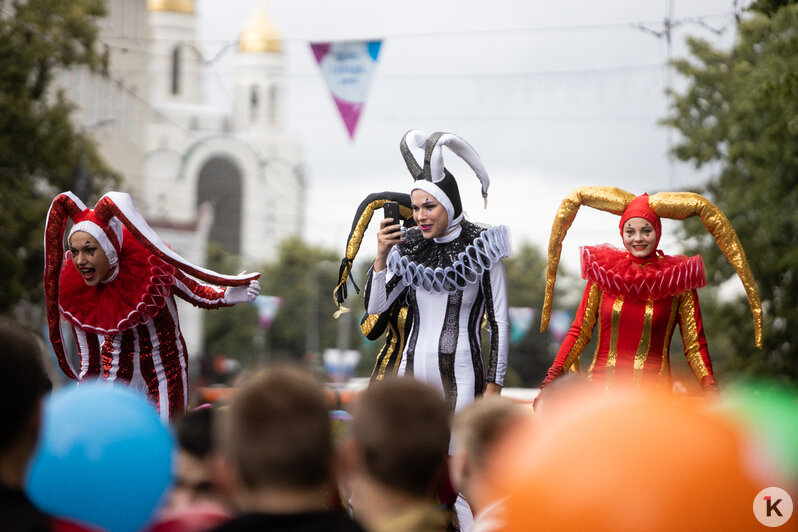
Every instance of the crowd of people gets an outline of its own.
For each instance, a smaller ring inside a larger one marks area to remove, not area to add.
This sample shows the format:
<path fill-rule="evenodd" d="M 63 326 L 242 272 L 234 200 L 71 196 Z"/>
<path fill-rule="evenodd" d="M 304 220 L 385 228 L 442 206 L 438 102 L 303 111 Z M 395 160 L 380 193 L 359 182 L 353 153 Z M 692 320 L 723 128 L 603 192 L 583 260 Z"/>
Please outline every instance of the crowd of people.
<path fill-rule="evenodd" d="M 371 340 L 387 332 L 371 381 L 343 420 L 334 416 L 323 382 L 301 366 L 272 366 L 255 371 L 224 404 L 189 405 L 188 358 L 174 302 L 175 295 L 205 309 L 252 302 L 259 292 L 258 274 L 223 275 L 188 263 L 157 236 L 124 193 L 108 192 L 91 210 L 69 192 L 55 197 L 46 224 L 45 289 L 50 340 L 62 372 L 81 383 L 95 380 L 136 390 L 153 414 L 169 425 L 175 440 L 169 489 L 148 495 L 158 503 L 147 509 L 146 524 L 96 522 L 68 509 L 49 516 L 26 494 L 26 474 L 35 456 L 50 382 L 42 366 L 43 350 L 20 326 L 1 324 L 0 532 L 77 531 L 139 532 L 349 531 L 648 530 L 703 529 L 749 530 L 754 522 L 750 507 L 756 493 L 768 485 L 795 483 L 795 476 L 778 474 L 764 461 L 750 458 L 761 442 L 719 406 L 717 384 L 706 344 L 697 291 L 706 282 L 701 257 L 667 256 L 657 247 L 662 234 L 661 218 L 700 217 L 744 283 L 754 318 L 757 344 L 761 341 L 762 312 L 744 252 L 730 223 L 715 206 L 697 194 L 634 195 L 608 186 L 577 189 L 562 202 L 552 228 L 541 328 L 546 329 L 563 239 L 581 204 L 620 215 L 621 248 L 588 245 L 582 249 L 582 273 L 587 285 L 573 325 L 562 343 L 533 406 L 501 396 L 508 363 L 509 304 L 503 259 L 511 255 L 509 231 L 505 226 L 487 227 L 465 219 L 457 180 L 444 164 L 444 147 L 464 160 L 477 177 L 487 203 L 489 174 L 474 148 L 457 135 L 410 130 L 399 145 L 413 182 L 408 193 L 389 192 L 368 196 L 355 219 L 335 296 L 340 307 L 355 254 L 375 207 L 386 208 L 377 235 L 377 254 L 366 281 L 363 331 Z M 688 362 L 710 401 L 698 404 L 672 399 L 669 344 L 678 324 Z M 71 325 L 81 365 L 75 369 L 60 337 L 62 319 Z M 599 336 L 593 362 L 582 378 L 580 357 L 595 328 Z M 97 434 L 85 434 L 92 446 L 112 445 Z M 486 356 L 482 352 L 482 328 L 491 335 Z"/>
<path fill-rule="evenodd" d="M 175 437 L 172 484 L 159 498 L 141 532 L 330 531 L 372 532 L 473 530 L 479 532 L 506 530 L 750 530 L 756 525 L 750 506 L 757 491 L 776 482 L 789 487 L 797 479 L 770 469 L 765 458 L 752 455 L 760 443 L 727 411 L 628 390 L 607 395 L 599 385 L 571 376 L 559 380 L 550 387 L 535 413 L 530 406 L 499 395 L 482 396 L 453 415 L 445 399 L 435 387 L 408 376 L 392 376 L 376 382 L 359 394 L 347 419 L 345 432 L 334 437 L 331 414 L 333 406 L 322 382 L 308 369 L 291 365 L 266 367 L 249 378 L 224 404 L 200 405 L 173 419 L 170 426 Z M 1 373 L 0 520 L 2 532 L 40 531 L 95 532 L 128 529 L 99 526 L 74 515 L 48 515 L 35 507 L 26 493 L 25 476 L 36 451 L 42 411 L 51 383 L 42 364 L 43 351 L 33 335 L 5 322 L 0 327 L 0 362 L 7 371 Z M 453 502 L 459 492 L 468 502 L 474 521 L 461 522 Z M 85 436 L 98 446 L 115 444 L 99 433 Z"/>

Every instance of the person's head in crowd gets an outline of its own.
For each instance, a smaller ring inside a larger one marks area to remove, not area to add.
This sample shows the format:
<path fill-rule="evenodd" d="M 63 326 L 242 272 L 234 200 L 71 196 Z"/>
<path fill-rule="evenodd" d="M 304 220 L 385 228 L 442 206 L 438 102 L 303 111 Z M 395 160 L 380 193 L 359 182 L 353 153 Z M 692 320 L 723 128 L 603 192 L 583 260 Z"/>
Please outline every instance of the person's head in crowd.
<path fill-rule="evenodd" d="M 34 336 L 17 325 L 4 321 L 0 321 L 0 410 L 0 461 L 2 465 L 0 483 L 12 487 L 21 487 L 28 464 L 35 449 L 39 435 L 43 400 L 45 396 L 51 389 L 51 383 L 45 372 L 42 361 L 42 349 Z"/>
<path fill-rule="evenodd" d="M 354 404 L 350 438 L 344 446 L 343 452 L 347 483 L 351 493 L 351 502 L 355 517 L 365 528 L 373 530 L 386 521 L 393 519 L 417 505 L 429 504 L 434 498 L 435 492 L 444 470 L 449 441 L 449 408 L 439 392 L 428 385 L 409 377 L 394 377 L 375 382 L 359 395 Z"/>
<path fill-rule="evenodd" d="M 497 395 L 491 395 L 483 397 L 468 405 L 455 414 L 452 425 L 453 450 L 450 462 L 450 473 L 455 488 L 464 495 L 475 515 L 480 513 L 484 507 L 492 501 L 486 500 L 482 487 L 489 467 L 489 459 L 495 447 L 511 430 L 519 421 L 532 415 L 520 405 L 511 399 Z"/>
<path fill-rule="evenodd" d="M 178 446 L 178 451 L 176 463 L 174 485 L 166 511 L 171 512 L 198 505 L 215 505 L 224 507 L 226 503 L 215 480 L 212 465 L 215 449 L 213 442 L 213 420 L 216 413 L 212 405 L 204 405 L 187 412 L 174 420 L 173 426 Z"/>
<path fill-rule="evenodd" d="M 299 368 L 290 366 L 275 366 L 251 378 L 232 397 L 228 407 L 220 410 L 214 424 L 214 431 L 221 460 L 223 476 L 237 505 L 245 512 L 287 513 L 325 509 L 332 479 L 333 449 L 330 430 L 329 405 L 323 386 L 313 375 Z"/>

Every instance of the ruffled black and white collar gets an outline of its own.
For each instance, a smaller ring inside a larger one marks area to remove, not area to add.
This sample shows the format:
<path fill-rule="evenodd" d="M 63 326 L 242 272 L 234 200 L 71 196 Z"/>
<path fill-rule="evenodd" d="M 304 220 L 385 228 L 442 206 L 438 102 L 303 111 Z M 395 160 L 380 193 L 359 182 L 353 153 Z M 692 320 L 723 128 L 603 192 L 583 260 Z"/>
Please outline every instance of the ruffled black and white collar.
<path fill-rule="evenodd" d="M 445 243 L 438 243 L 430 239 L 425 239 L 418 228 L 412 228 L 407 231 L 404 242 L 394 246 L 387 257 L 387 268 L 395 275 L 401 277 L 406 285 L 438 293 L 455 293 L 478 281 L 484 272 L 492 267 L 495 263 L 511 254 L 509 232 L 506 226 L 485 227 L 464 221 L 460 233 L 455 239 Z"/>

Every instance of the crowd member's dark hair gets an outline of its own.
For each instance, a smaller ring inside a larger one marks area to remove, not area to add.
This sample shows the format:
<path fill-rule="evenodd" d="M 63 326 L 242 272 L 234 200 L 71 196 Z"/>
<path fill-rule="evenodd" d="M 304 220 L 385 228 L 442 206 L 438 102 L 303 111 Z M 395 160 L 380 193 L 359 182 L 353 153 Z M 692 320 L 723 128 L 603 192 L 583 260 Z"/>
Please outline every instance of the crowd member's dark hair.
<path fill-rule="evenodd" d="M 200 459 L 206 458 L 213 449 L 213 425 L 214 410 L 209 404 L 189 411 L 177 418 L 174 422 L 174 430 L 179 447 L 190 454 Z"/>
<path fill-rule="evenodd" d="M 0 325 L 0 454 L 5 452 L 19 439 L 23 427 L 41 400 L 53 387 L 45 371 L 42 362 L 42 349 L 35 336 L 20 325 L 1 320 Z"/>
<path fill-rule="evenodd" d="M 450 413 L 446 403 L 439 393 L 428 385 L 409 377 L 389 377 L 371 384 L 358 398 L 353 414 L 352 434 L 362 454 L 368 473 L 385 485 L 416 496 L 427 496 L 435 487 L 444 469 L 446 455 L 448 450 Z"/>

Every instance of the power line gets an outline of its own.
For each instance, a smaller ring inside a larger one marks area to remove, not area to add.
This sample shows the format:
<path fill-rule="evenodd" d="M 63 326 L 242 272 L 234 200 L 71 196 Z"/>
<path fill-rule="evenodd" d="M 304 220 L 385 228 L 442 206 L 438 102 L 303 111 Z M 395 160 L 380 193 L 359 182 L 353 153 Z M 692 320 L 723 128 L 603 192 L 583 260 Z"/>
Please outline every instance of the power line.
<path fill-rule="evenodd" d="M 595 67 L 568 69 L 558 69 L 512 72 L 410 72 L 380 72 L 380 79 L 413 79 L 417 78 L 430 79 L 440 78 L 445 79 L 484 78 L 500 79 L 517 78 L 529 78 L 555 76 L 577 76 L 594 74 L 601 75 L 614 73 L 635 72 L 660 70 L 664 67 L 661 63 L 650 63 L 646 64 L 618 65 L 603 67 Z M 115 68 L 114 72 L 130 74 L 143 73 L 164 74 L 171 71 L 167 69 Z M 319 77 L 318 73 L 285 72 L 278 76 L 282 78 L 295 79 L 304 79 L 316 81 Z M 214 67 L 214 71 L 220 82 L 223 82 L 222 74 Z"/>
<path fill-rule="evenodd" d="M 573 31 L 591 31 L 609 29 L 628 29 L 644 26 L 660 24 L 663 20 L 646 20 L 633 22 L 614 22 L 590 24 L 496 28 L 461 29 L 392 33 L 370 36 L 344 37 L 328 40 L 376 40 L 409 38 L 470 35 L 485 35 L 494 34 L 503 35 L 515 33 L 539 33 Z M 131 37 L 122 35 L 112 35 L 107 36 L 117 40 L 132 40 L 150 42 L 182 42 L 196 44 L 217 44 L 227 46 L 239 45 L 240 39 L 196 39 L 189 41 L 176 38 Z M 686 17 L 672 20 L 674 26 L 689 24 L 701 25 L 710 28 L 714 27 L 707 20 L 736 15 L 734 10 L 691 17 Z M 316 37 L 297 37 L 281 37 L 280 42 L 316 42 L 327 39 Z"/>

